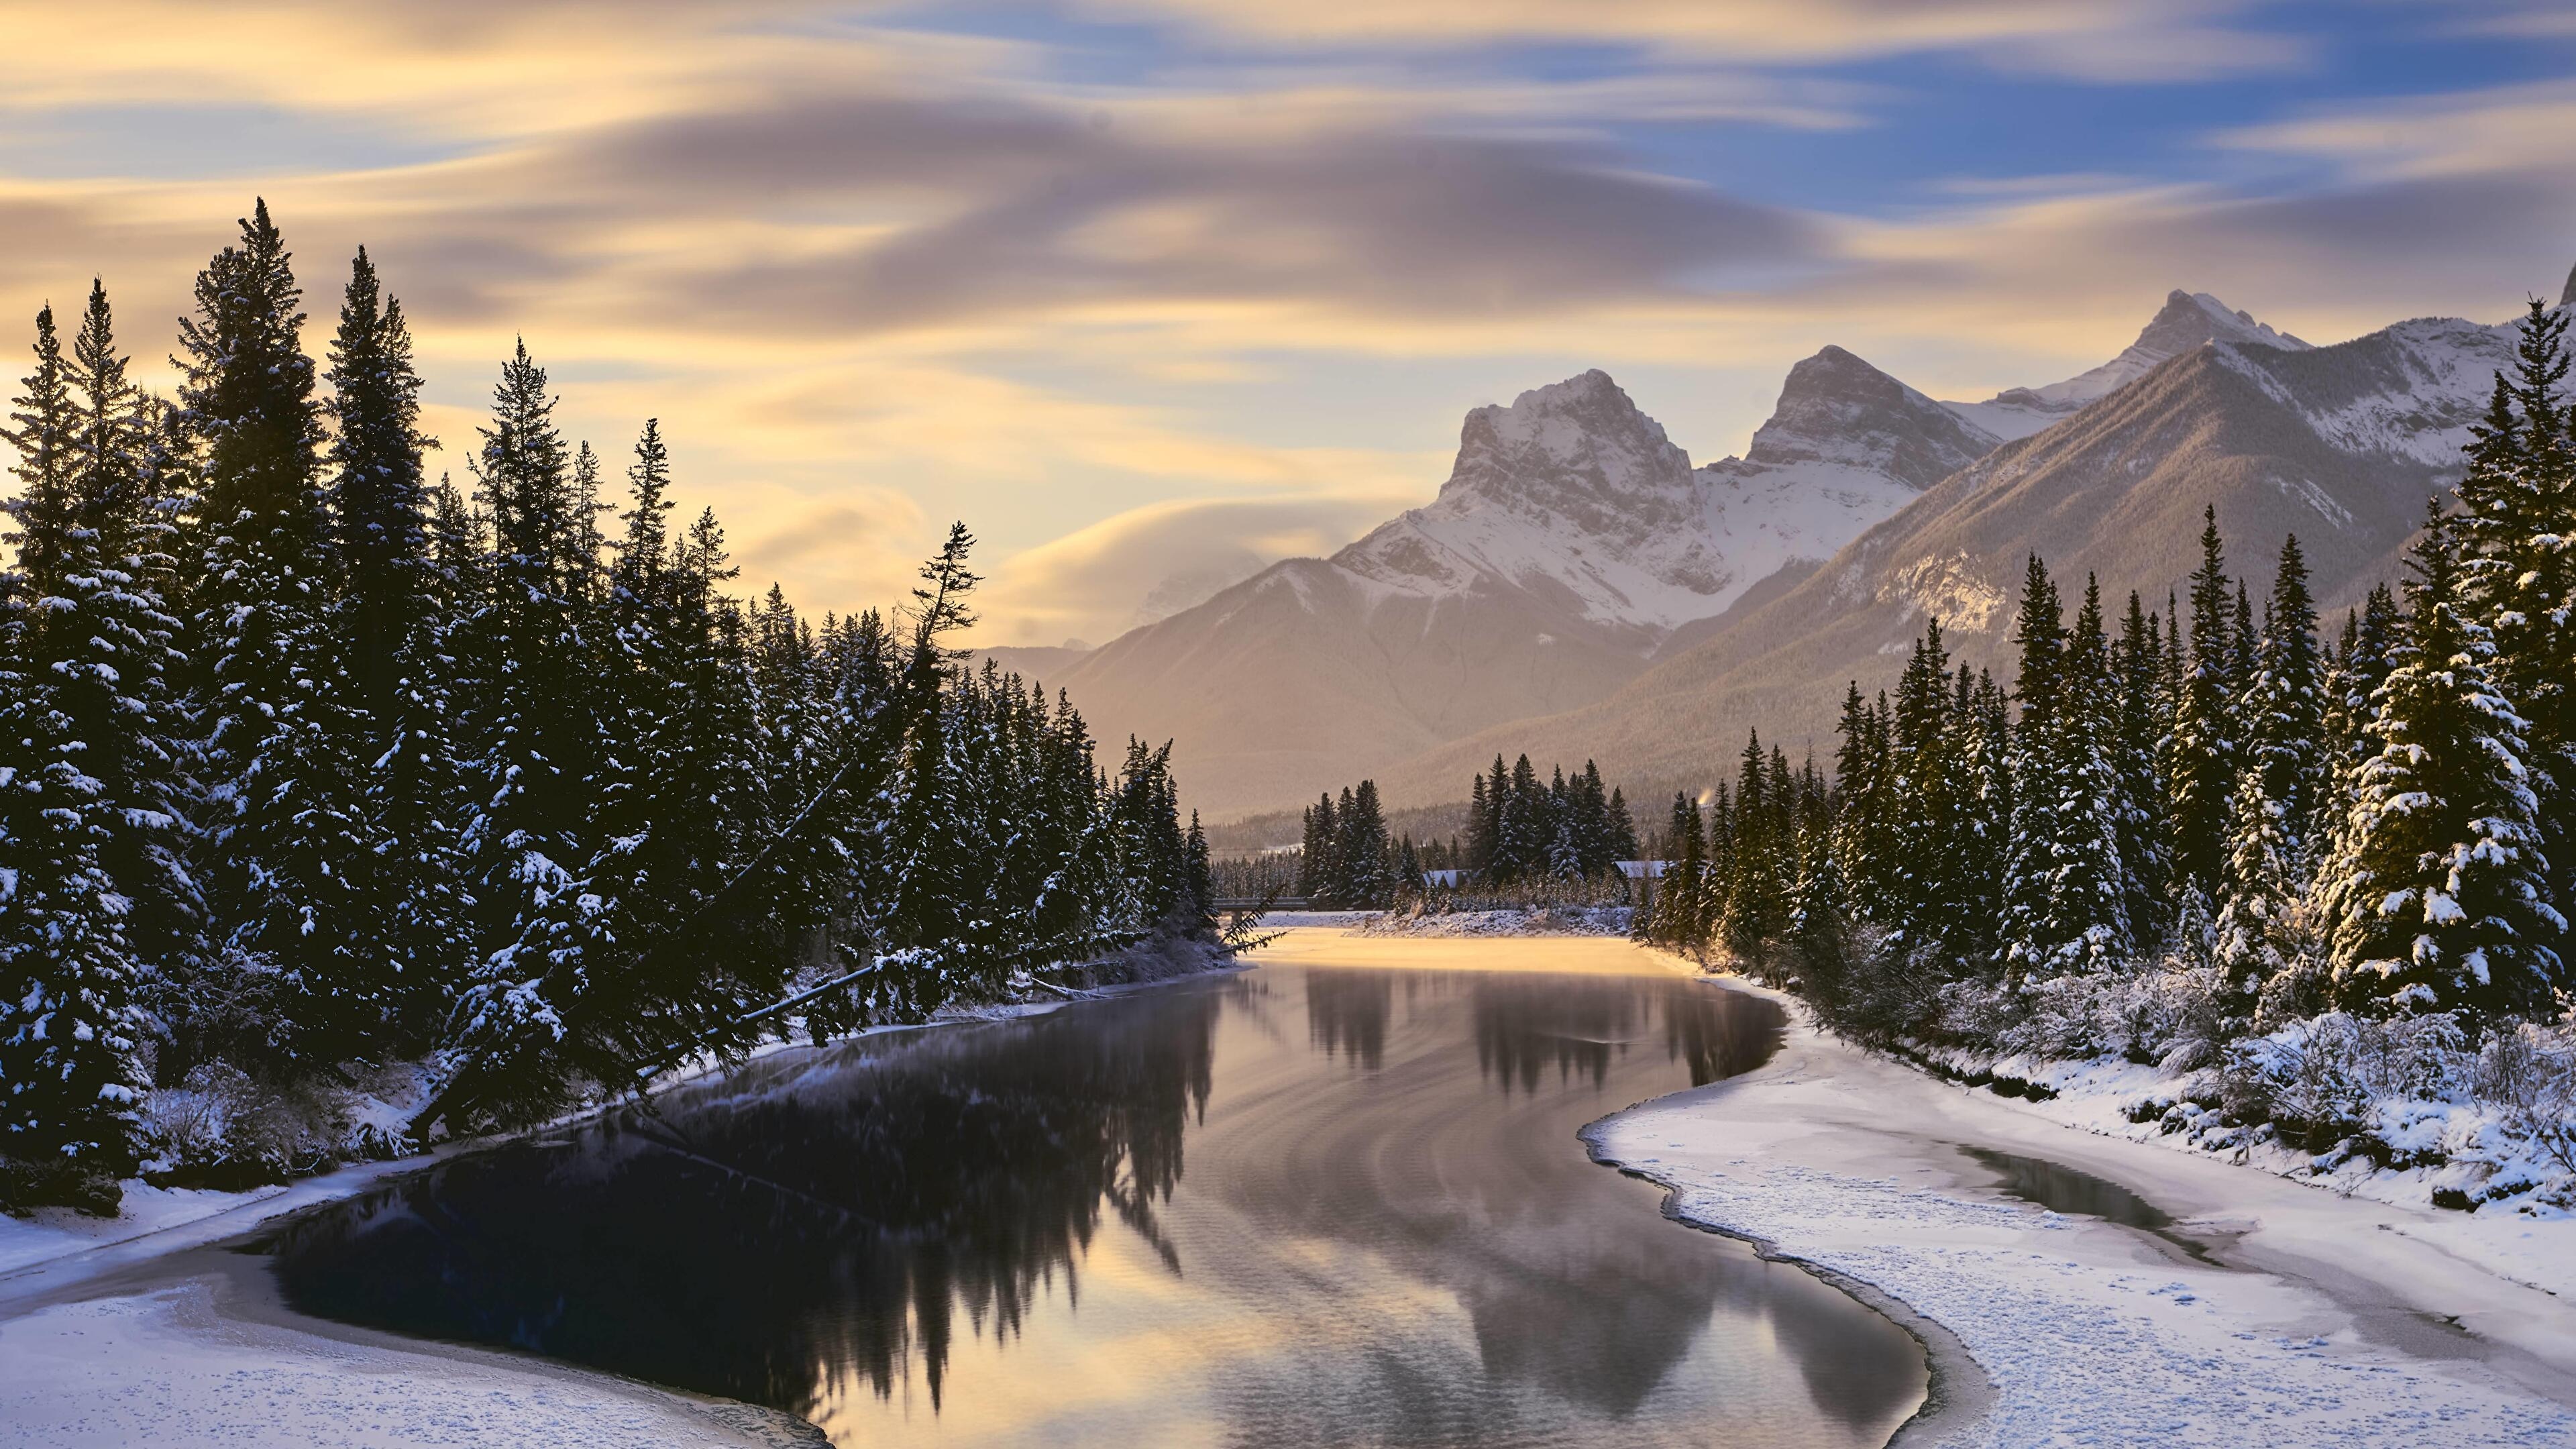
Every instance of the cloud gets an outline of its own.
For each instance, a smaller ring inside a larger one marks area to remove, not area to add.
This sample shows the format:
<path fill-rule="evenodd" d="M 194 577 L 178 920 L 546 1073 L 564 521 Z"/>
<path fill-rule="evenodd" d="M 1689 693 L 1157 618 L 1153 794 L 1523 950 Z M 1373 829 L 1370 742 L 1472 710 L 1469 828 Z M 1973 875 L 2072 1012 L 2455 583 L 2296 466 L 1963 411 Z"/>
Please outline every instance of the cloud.
<path fill-rule="evenodd" d="M 1401 508 L 1424 500 L 1419 493 L 1171 499 L 1121 513 L 1012 558 L 996 571 L 983 614 L 989 642 L 1052 644 L 1069 637 L 1099 642 L 1135 626 L 1188 608 L 1282 557 L 1327 555 Z"/>
<path fill-rule="evenodd" d="M 1303 0 L 1107 0 L 1040 17 L 1025 37 L 932 34 L 922 13 L 778 0 L 468 0 L 440 7 L 104 0 L 11 12 L 10 40 L 45 59 L 0 96 L 0 169 L 40 154 L 46 174 L 0 177 L 0 326 L 104 273 L 146 377 L 155 383 L 192 274 L 262 191 L 296 246 L 319 347 L 347 255 L 364 240 L 411 312 L 454 469 L 513 337 L 523 332 L 563 389 L 565 425 L 616 459 L 645 415 L 664 419 L 687 503 L 719 506 L 752 585 L 777 575 L 804 605 L 845 609 L 896 599 L 942 523 L 963 516 L 989 540 L 992 624 L 1010 639 L 1104 638 L 1137 616 L 1288 551 L 1321 551 L 1432 491 L 1460 410 L 1593 365 L 1654 379 L 1656 412 L 1703 457 L 1731 448 L 1767 410 L 1786 365 L 1833 340 L 1941 395 L 1977 395 L 2090 367 L 2128 340 L 2170 285 L 2207 289 L 2309 336 L 2335 337 L 2421 310 L 2495 316 L 2566 270 L 2576 97 L 2563 82 L 2302 111 L 2175 148 L 2209 176 L 2015 174 L 2010 155 L 1976 153 L 1996 176 L 1905 191 L 1929 210 L 1839 216 L 1700 181 L 1785 133 L 1804 146 L 1975 98 L 1826 73 L 1828 62 L 1938 53 L 2005 71 L 2112 82 L 2234 75 L 2316 62 L 2233 4 L 2039 0 Z M 1101 14 L 1147 21 L 1112 31 L 1116 65 L 1060 35 Z M 198 126 L 188 145 L 129 166 L 136 139 L 165 123 Z"/>
<path fill-rule="evenodd" d="M 2083 78 L 2134 81 L 2190 80 L 2293 67 L 2306 62 L 2310 49 L 2296 38 L 2228 25 L 2225 16 L 2248 6 L 2220 0 L 2166 0 L 2146 6 L 2115 0 L 1625 0 L 1306 0 L 1093 0 L 1089 10 L 1120 16 L 1157 15 L 1272 44 L 1345 45 L 1357 42 L 1425 46 L 1549 40 L 1623 44 L 1685 55 L 1717 54 L 1744 63 L 1797 63 L 1951 51 L 1986 58 L 2002 68 L 2040 70 Z"/>

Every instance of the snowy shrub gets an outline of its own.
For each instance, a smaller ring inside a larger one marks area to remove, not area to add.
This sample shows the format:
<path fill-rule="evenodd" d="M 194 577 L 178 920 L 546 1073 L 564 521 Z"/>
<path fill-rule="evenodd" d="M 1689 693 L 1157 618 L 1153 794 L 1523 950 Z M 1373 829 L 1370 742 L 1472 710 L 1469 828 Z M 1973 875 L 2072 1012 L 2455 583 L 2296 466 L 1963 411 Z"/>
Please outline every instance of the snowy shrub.
<path fill-rule="evenodd" d="M 2174 1071 L 2193 1071 L 2217 1061 L 2224 1036 L 2223 971 L 2205 959 L 2169 954 L 2156 965 L 2125 980 L 2124 998 L 2115 1009 L 2123 1048 L 2135 1057 Z"/>
<path fill-rule="evenodd" d="M 2020 992 L 2021 1020 L 1996 1038 L 2003 1050 L 2059 1059 L 2084 1059 L 2115 1049 L 2127 1040 L 2126 1005 L 2135 998 L 2129 978 L 2113 974 L 2066 974 L 2025 982 Z"/>
<path fill-rule="evenodd" d="M 189 1070 L 178 1085 L 145 1093 L 141 1109 L 142 1129 L 153 1154 L 145 1169 L 147 1179 L 160 1184 L 234 1189 L 310 1174 L 349 1158 L 387 1155 L 393 1143 L 366 1139 L 383 1135 L 353 1129 L 346 1093 L 309 1083 L 281 1086 L 261 1082 L 229 1064 L 212 1061 Z"/>
<path fill-rule="evenodd" d="M 2478 1099 L 2497 1108 L 2505 1129 L 2525 1141 L 2563 1171 L 2576 1175 L 2576 1021 L 2551 1025 L 2523 1022 L 2501 1024 L 2490 1032 L 2477 1061 L 2473 1089 Z"/>
<path fill-rule="evenodd" d="M 2364 1147 L 2382 1159 L 2437 1157 L 2449 1104 L 2467 1099 L 2479 1063 L 2459 1022 L 2448 1013 L 2377 1021 L 2333 1011 L 2232 1045 L 2225 1064 L 2231 1100 L 2302 1132 L 2311 1151 L 2344 1137 L 2365 1137 Z"/>

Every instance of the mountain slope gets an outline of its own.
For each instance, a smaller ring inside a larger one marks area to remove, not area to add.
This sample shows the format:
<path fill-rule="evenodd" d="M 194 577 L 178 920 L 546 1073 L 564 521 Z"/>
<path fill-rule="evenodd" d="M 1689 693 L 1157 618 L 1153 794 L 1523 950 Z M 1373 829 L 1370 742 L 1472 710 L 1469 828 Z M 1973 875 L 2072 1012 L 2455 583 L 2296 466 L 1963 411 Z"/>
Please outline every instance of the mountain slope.
<path fill-rule="evenodd" d="M 996 660 L 1065 687 L 1105 739 L 1133 732 L 1177 739 L 1176 762 L 1199 807 L 1216 817 L 1287 806 L 1408 756 L 1504 721 L 1561 712 L 1598 699 L 1641 670 L 1676 631 L 1723 614 L 1787 569 L 1803 572 L 1932 482 L 1992 449 L 1997 439 L 1840 348 L 1828 348 L 1792 369 L 1777 409 L 1744 455 L 1701 468 L 1599 370 L 1469 413 L 1452 473 L 1431 505 L 1402 514 L 1327 560 L 1286 560 L 1204 602 L 1082 655 L 991 650 Z"/>
<path fill-rule="evenodd" d="M 2012 602 L 2026 554 L 2039 551 L 2071 595 L 2095 572 L 2115 608 L 2134 587 L 2159 606 L 2193 566 L 2201 508 L 2216 505 L 2235 569 L 2261 587 L 2284 532 L 2298 533 L 2324 600 L 2344 603 L 2393 570 L 2427 495 L 2448 484 L 2494 371 L 2509 359 L 2511 328 L 2423 318 L 2324 349 L 2220 338 L 2169 357 L 2052 428 L 1993 450 L 1863 533 L 1793 589 L 1642 673 L 1608 698 L 1556 719 L 1523 721 L 1428 753 L 1380 778 L 1391 799 L 1446 798 L 1497 749 L 1530 750 L 1535 758 L 1597 756 L 1608 774 L 1658 787 L 1710 778 L 1749 725 L 1791 747 L 1831 751 L 1831 722 L 1847 679 L 1873 690 L 1892 680 L 1927 615 L 1941 618 L 1956 655 L 1973 663 L 2003 664 Z"/>

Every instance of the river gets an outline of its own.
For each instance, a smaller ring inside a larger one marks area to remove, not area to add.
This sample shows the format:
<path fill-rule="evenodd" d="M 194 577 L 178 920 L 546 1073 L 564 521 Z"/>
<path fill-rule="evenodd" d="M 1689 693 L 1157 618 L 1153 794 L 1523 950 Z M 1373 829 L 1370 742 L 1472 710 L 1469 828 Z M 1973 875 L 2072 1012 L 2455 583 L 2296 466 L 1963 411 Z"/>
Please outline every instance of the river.
<path fill-rule="evenodd" d="M 1658 969 L 1640 952 L 1630 967 L 1559 973 L 1540 942 L 1394 942 L 1298 932 L 1248 970 L 1136 992 L 1019 1020 L 892 1033 L 775 1057 L 593 1122 L 455 1159 L 291 1224 L 263 1242 L 288 1303 L 308 1315 L 508 1348 L 804 1415 L 841 1444 L 1879 1445 L 1922 1402 L 1925 1360 L 1903 1331 L 1810 1275 L 1661 1217 L 1659 1189 L 1591 1163 L 1576 1131 L 1632 1103 L 1751 1069 L 1778 1048 L 1778 1007 Z"/>

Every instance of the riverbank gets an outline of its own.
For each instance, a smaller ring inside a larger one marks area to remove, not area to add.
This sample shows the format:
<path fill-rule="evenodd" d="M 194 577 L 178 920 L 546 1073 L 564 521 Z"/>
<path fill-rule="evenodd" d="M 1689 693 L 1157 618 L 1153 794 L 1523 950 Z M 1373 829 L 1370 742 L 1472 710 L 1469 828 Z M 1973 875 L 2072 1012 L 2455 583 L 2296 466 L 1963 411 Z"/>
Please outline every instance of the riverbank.
<path fill-rule="evenodd" d="M 284 1217 L 371 1191 L 391 1179 L 510 1139 L 490 1137 L 239 1193 L 128 1185 L 127 1212 L 106 1220 L 49 1210 L 30 1220 L 0 1219 L 0 1444 L 111 1448 L 141 1443 L 326 1446 L 491 1445 L 808 1445 L 823 1442 L 809 1424 L 762 1408 L 699 1398 L 529 1357 L 395 1337 L 309 1318 L 284 1307 L 263 1261 L 225 1248 Z M 944 1013 L 925 1023 L 882 1028 L 868 1035 L 1046 1014 L 1067 1000 L 1055 997 Z M 1234 967 L 1212 962 L 1207 968 L 1094 989 L 1083 995 L 1120 995 Z M 665 1079 L 666 1085 L 715 1069 L 711 1062 Z M 763 1056 L 814 1049 L 776 1042 Z M 596 1116 L 593 1110 L 540 1130 L 551 1130 Z"/>
<path fill-rule="evenodd" d="M 1863 1288 L 1931 1321 L 1937 1404 L 1900 1441 L 1941 1446 L 2084 1444 L 2576 1444 L 2576 1304 L 2497 1269 L 2497 1262 L 2567 1262 L 2576 1252 L 2576 1222 L 2521 1220 L 2490 1225 L 2520 1250 L 2461 1253 L 2462 1217 L 2336 1195 L 2227 1162 L 2092 1132 L 1850 1047 L 1815 1030 L 1795 1001 L 1731 979 L 1711 987 L 1774 996 L 1797 1019 L 1779 1056 L 1757 1072 L 1617 1113 L 1586 1131 L 1596 1157 L 1670 1189 L 1672 1214 Z M 2153 1230 L 2092 1215 L 2134 1201 Z"/>

